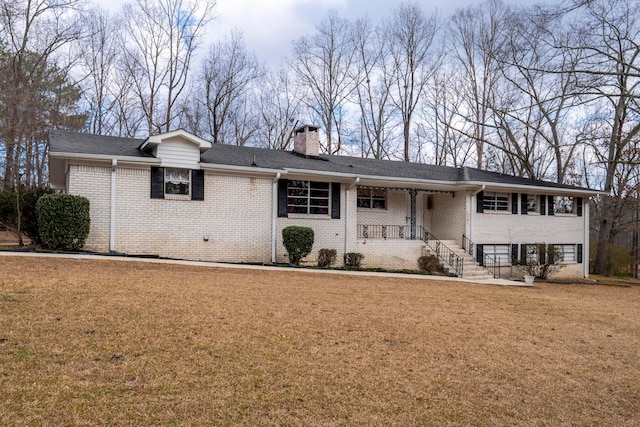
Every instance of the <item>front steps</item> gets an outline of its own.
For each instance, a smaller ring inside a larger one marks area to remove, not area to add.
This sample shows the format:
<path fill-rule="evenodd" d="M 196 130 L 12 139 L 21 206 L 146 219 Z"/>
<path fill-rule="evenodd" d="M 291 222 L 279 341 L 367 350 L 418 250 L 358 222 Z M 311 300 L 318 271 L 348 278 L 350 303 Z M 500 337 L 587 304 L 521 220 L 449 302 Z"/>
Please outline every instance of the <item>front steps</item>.
<path fill-rule="evenodd" d="M 463 258 L 463 271 L 462 278 L 476 280 L 491 279 L 493 278 L 493 274 L 483 267 L 478 264 L 474 259 L 453 240 L 441 240 L 441 243 L 446 246 L 459 257 Z M 425 243 L 422 247 L 422 255 L 428 255 L 432 254 L 435 255 L 434 251 L 428 246 Z M 448 267 L 446 263 L 443 266 L 446 270 Z"/>

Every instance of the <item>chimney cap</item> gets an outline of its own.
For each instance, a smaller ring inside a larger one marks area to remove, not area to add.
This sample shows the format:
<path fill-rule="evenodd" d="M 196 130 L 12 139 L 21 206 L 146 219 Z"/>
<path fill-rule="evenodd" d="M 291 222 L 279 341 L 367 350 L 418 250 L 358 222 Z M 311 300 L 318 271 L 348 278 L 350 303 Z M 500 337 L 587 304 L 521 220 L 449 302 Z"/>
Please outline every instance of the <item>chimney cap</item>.
<path fill-rule="evenodd" d="M 313 132 L 317 132 L 319 128 L 319 126 L 309 124 L 305 124 L 300 126 L 294 130 L 295 134 L 299 134 L 304 132 L 308 130 L 309 131 Z"/>

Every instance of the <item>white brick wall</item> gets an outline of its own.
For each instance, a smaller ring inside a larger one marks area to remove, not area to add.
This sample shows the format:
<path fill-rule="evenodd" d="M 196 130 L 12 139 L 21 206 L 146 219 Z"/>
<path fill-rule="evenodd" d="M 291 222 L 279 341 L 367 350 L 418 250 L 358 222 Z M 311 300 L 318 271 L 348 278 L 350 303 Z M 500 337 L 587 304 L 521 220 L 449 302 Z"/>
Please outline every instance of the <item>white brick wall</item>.
<path fill-rule="evenodd" d="M 141 255 L 158 255 L 163 257 L 230 262 L 270 262 L 271 256 L 271 180 L 261 178 L 222 176 L 205 173 L 205 201 L 150 199 L 150 168 L 117 167 L 117 169 L 116 190 L 116 220 L 115 249 L 120 252 Z M 88 250 L 109 251 L 110 175 L 110 167 L 84 166 L 72 165 L 69 176 L 69 192 L 87 197 L 90 201 L 92 221 L 89 237 L 85 246 Z M 204 241 L 203 236 L 208 236 L 210 240 Z"/>
<path fill-rule="evenodd" d="M 115 250 L 124 253 L 221 262 L 271 262 L 272 192 L 272 178 L 219 175 L 205 172 L 205 201 L 150 199 L 150 167 L 118 165 L 116 175 L 116 217 Z M 351 187 L 346 195 L 347 184 L 343 184 L 341 195 L 341 219 L 332 219 L 328 216 L 293 215 L 276 220 L 276 261 L 287 262 L 287 254 L 282 242 L 282 229 L 288 225 L 309 226 L 315 231 L 315 241 L 312 253 L 305 261 L 314 265 L 320 248 L 337 249 L 337 264 L 342 265 L 344 250 L 364 253 L 364 267 L 415 268 L 423 245 L 422 241 L 357 239 L 357 224 L 407 225 L 409 196 L 406 191 L 389 190 L 387 210 L 357 209 L 356 189 Z M 432 209 L 426 210 L 427 197 L 418 197 L 419 208 L 423 209 L 424 226 L 442 240 L 454 240 L 459 243 L 463 232 L 478 244 L 548 243 L 553 244 L 583 244 L 584 260 L 588 258 L 588 242 L 584 241 L 585 217 L 555 215 L 549 216 L 486 212 L 481 214 L 475 213 L 475 199 L 470 193 L 456 192 L 454 197 L 450 194 L 432 194 Z M 88 197 L 91 205 L 91 226 L 85 249 L 108 252 L 110 232 L 111 166 L 106 163 L 89 162 L 81 164 L 71 162 L 68 174 L 68 192 Z M 582 276 L 583 264 L 571 264 L 561 272 L 561 276 Z"/>
<path fill-rule="evenodd" d="M 471 238 L 476 244 L 532 244 L 536 243 L 559 244 L 583 244 L 583 260 L 588 260 L 588 240 L 586 243 L 584 234 L 585 217 L 574 215 L 542 215 L 535 213 L 524 215 L 511 213 L 511 203 L 508 212 L 485 211 L 481 213 L 476 213 L 474 197 L 472 210 L 473 234 Z M 584 264 L 571 263 L 566 266 L 556 277 L 584 277 Z"/>
<path fill-rule="evenodd" d="M 462 236 L 465 232 L 467 221 L 467 198 L 468 196 L 466 192 L 455 192 L 455 197 L 451 194 L 437 194 L 432 196 L 432 208 L 430 212 L 430 230 L 437 239 L 444 240 L 454 240 L 459 243 L 461 243 Z"/>

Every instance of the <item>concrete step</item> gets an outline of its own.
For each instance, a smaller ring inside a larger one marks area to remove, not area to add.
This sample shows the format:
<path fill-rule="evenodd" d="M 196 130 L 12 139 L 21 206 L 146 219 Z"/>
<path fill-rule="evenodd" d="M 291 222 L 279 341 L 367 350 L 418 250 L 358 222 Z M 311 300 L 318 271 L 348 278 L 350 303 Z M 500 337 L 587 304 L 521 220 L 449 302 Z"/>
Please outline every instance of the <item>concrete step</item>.
<path fill-rule="evenodd" d="M 458 245 L 456 241 L 452 240 L 441 240 L 440 242 L 446 246 L 459 257 L 463 258 L 464 268 L 462 278 L 475 279 L 488 279 L 493 278 L 493 274 L 483 267 L 478 264 L 467 252 Z M 435 250 L 425 244 L 422 249 L 422 255 L 435 255 Z M 447 263 L 442 263 L 445 268 Z"/>

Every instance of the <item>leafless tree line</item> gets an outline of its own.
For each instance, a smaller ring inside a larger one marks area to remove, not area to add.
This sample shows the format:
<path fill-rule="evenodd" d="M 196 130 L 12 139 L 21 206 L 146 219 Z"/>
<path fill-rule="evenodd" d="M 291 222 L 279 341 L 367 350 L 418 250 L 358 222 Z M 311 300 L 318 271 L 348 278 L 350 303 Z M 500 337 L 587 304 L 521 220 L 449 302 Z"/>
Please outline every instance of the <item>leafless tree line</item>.
<path fill-rule="evenodd" d="M 475 167 L 540 179 L 590 186 L 607 192 L 596 204 L 598 242 L 596 270 L 607 271 L 607 244 L 635 223 L 628 216 L 630 203 L 638 198 L 640 43 L 639 0 L 573 0 L 526 8 L 492 0 L 464 8 L 447 17 L 427 13 L 416 3 L 404 3 L 376 24 L 365 17 L 352 22 L 329 10 L 313 32 L 292 42 L 289 61 L 267 68 L 246 46 L 241 33 L 235 32 L 208 46 L 203 46 L 206 27 L 214 20 L 215 0 L 133 0 L 115 14 L 91 7 L 82 0 L 0 0 L 0 175 L 3 185 L 46 183 L 47 128 L 75 129 L 98 134 L 136 137 L 182 128 L 218 143 L 289 149 L 294 128 L 307 121 L 323 127 L 322 150 L 329 153 Z"/>

